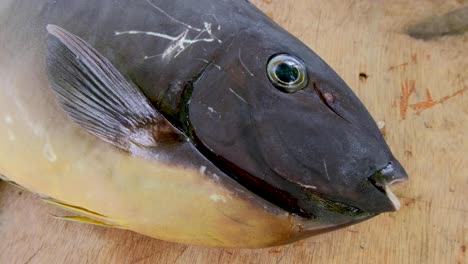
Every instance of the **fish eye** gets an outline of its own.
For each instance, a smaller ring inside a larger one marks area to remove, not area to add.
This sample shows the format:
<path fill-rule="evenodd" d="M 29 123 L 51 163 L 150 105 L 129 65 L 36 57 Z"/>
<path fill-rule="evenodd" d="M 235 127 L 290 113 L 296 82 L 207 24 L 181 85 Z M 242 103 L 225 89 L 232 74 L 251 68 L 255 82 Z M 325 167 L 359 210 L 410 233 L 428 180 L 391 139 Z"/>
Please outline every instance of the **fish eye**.
<path fill-rule="evenodd" d="M 274 55 L 268 62 L 267 70 L 268 76 L 273 85 L 282 91 L 288 93 L 293 93 L 302 89 L 307 86 L 308 80 L 306 69 L 304 63 L 298 59 L 290 55 L 284 54 Z"/>

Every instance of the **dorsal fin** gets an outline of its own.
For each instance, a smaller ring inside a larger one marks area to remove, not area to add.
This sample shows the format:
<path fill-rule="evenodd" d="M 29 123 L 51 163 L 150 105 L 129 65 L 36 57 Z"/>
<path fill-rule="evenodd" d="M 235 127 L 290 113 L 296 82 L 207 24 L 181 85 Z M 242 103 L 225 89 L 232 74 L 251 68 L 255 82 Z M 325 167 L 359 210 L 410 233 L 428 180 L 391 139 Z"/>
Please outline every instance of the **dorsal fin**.
<path fill-rule="evenodd" d="M 90 45 L 80 38 L 55 25 L 47 25 L 48 34 L 47 70 L 52 87 L 58 96 L 61 105 L 71 118 L 88 131 L 103 140 L 119 147 L 127 151 L 134 145 L 142 147 L 154 147 L 161 143 L 178 142 L 184 140 L 184 136 L 158 112 L 154 108 L 136 85 L 129 81 L 103 56 Z"/>

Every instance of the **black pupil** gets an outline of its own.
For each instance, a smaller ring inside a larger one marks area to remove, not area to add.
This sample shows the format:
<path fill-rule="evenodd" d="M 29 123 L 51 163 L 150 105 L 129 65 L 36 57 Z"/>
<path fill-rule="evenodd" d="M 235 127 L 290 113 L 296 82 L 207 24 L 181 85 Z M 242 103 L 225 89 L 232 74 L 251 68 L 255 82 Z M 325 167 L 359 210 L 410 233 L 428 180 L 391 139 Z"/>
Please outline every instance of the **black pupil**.
<path fill-rule="evenodd" d="M 299 77 L 299 72 L 298 68 L 293 65 L 283 62 L 276 67 L 275 72 L 275 73 L 277 77 L 281 82 L 289 84 L 297 81 Z"/>

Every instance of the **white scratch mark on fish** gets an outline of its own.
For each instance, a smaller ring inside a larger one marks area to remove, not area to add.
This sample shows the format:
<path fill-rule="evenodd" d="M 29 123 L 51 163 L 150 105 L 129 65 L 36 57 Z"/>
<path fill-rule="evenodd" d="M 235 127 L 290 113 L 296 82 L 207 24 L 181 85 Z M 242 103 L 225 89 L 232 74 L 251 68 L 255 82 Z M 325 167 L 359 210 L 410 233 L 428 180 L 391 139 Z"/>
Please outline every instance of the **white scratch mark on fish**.
<path fill-rule="evenodd" d="M 213 194 L 209 196 L 210 200 L 215 201 L 215 202 L 222 201 L 223 203 L 227 203 L 227 200 L 225 196 L 217 194 Z"/>
<path fill-rule="evenodd" d="M 163 60 L 167 60 L 171 58 L 175 58 L 177 57 L 194 44 L 202 42 L 206 42 L 208 43 L 216 41 L 219 43 L 223 42 L 213 34 L 212 29 L 212 24 L 205 21 L 203 24 L 204 28 L 198 28 L 183 22 L 173 17 L 156 5 L 149 0 L 147 0 L 147 3 L 160 12 L 169 18 L 174 22 L 183 26 L 186 28 L 182 33 L 177 36 L 173 36 L 166 34 L 158 32 L 136 30 L 120 31 L 116 31 L 113 33 L 117 36 L 124 35 L 145 35 L 170 40 L 172 43 L 167 47 L 163 53 L 158 55 L 144 56 L 144 60 L 146 60 L 161 56 Z M 194 31 L 198 33 L 193 39 L 190 39 L 189 36 L 190 31 Z M 218 24 L 218 30 L 222 29 Z M 204 34 L 209 36 L 202 38 Z"/>
<path fill-rule="evenodd" d="M 212 175 L 215 180 L 215 181 L 219 181 L 220 179 L 220 177 L 215 173 L 212 174 Z"/>
<path fill-rule="evenodd" d="M 222 67 L 216 64 L 212 63 L 211 64 L 208 60 L 202 59 L 195 59 L 201 61 L 202 61 L 217 68 L 218 70 L 222 70 Z"/>
<path fill-rule="evenodd" d="M 205 175 L 205 174 L 207 167 L 205 166 L 201 166 L 199 170 L 199 173 L 203 175 Z"/>
<path fill-rule="evenodd" d="M 168 35 L 160 33 L 147 31 L 130 30 L 128 31 L 117 31 L 116 30 L 115 35 L 122 35 L 127 34 L 132 35 L 137 34 L 141 34 L 145 35 L 158 37 L 173 41 L 177 41 L 179 39 L 180 35 L 175 37 Z M 182 34 L 184 34 L 183 32 Z"/>
<path fill-rule="evenodd" d="M 154 8 L 166 16 L 173 21 L 186 27 L 189 29 L 191 29 L 197 31 L 201 31 L 203 30 L 192 26 L 177 19 L 173 17 L 166 12 L 162 9 L 153 3 L 149 0 L 147 0 L 147 3 Z"/>
<path fill-rule="evenodd" d="M 328 169 L 327 165 L 326 160 L 323 160 L 323 163 L 325 171 L 326 176 L 329 182 L 331 180 L 329 176 Z"/>
<path fill-rule="evenodd" d="M 5 115 L 4 119 L 5 123 L 10 124 L 14 123 L 13 122 L 13 118 L 9 115 L 7 115 L 9 114 Z"/>
<path fill-rule="evenodd" d="M 48 139 L 47 141 L 43 147 L 43 154 L 45 155 L 46 159 L 50 161 L 51 162 L 55 162 L 57 159 L 57 157 L 53 149 L 51 144 L 50 143 Z"/>
<path fill-rule="evenodd" d="M 6 92 L 8 96 L 7 97 L 13 98 L 15 104 L 18 110 L 17 113 L 16 118 L 21 121 L 21 123 L 25 123 L 28 127 L 32 129 L 33 132 L 36 137 L 42 137 L 45 133 L 43 128 L 39 123 L 38 125 L 38 120 L 32 117 L 30 111 L 28 111 L 26 107 L 27 103 L 23 103 L 22 97 L 17 90 L 13 89 L 7 89 Z M 4 87 L 15 87 L 14 80 L 15 78 L 11 77 L 5 80 L 7 85 Z M 23 120 L 26 122 L 22 122 Z"/>
<path fill-rule="evenodd" d="M 38 124 L 37 125 L 37 121 L 34 121 L 34 119 L 30 117 L 30 113 L 27 111 L 25 106 L 18 100 L 16 100 L 15 103 L 18 108 L 21 115 L 24 119 L 27 122 L 25 122 L 32 130 L 35 136 L 40 137 L 42 137 L 45 133 L 43 127 Z"/>
<path fill-rule="evenodd" d="M 162 53 L 160 54 L 148 56 L 144 56 L 144 60 L 147 60 L 162 56 L 163 54 Z"/>
<path fill-rule="evenodd" d="M 208 111 L 214 114 L 217 113 L 212 107 L 208 107 Z"/>
<path fill-rule="evenodd" d="M 210 37 L 209 39 L 205 39 L 206 42 L 212 42 L 216 40 L 220 43 L 222 43 L 221 40 L 217 39 L 213 34 L 211 29 L 212 25 L 211 23 L 204 22 L 204 26 L 205 28 L 196 36 L 194 40 L 185 47 L 180 48 L 182 49 L 173 57 L 176 57 L 185 50 L 189 48 L 192 45 L 200 41 L 200 39 L 199 39 L 204 32 L 208 33 Z"/>
<path fill-rule="evenodd" d="M 171 56 L 171 54 L 176 53 L 173 57 L 175 58 L 176 57 L 182 52 L 186 49 L 184 41 L 186 40 L 189 31 L 187 30 L 186 30 L 165 50 L 162 55 L 162 58 L 165 59 Z"/>
<path fill-rule="evenodd" d="M 7 131 L 8 137 L 8 139 L 11 141 L 15 141 L 16 139 L 15 135 L 14 134 L 11 130 L 9 130 Z"/>
<path fill-rule="evenodd" d="M 247 67 L 243 61 L 241 57 L 241 49 L 239 49 L 238 56 L 239 60 L 241 63 L 241 64 L 252 77 L 255 75 L 247 68 Z"/>
<path fill-rule="evenodd" d="M 220 31 L 222 27 L 220 23 L 219 22 L 219 21 L 215 14 L 210 14 L 207 16 L 212 16 L 215 20 L 218 26 L 217 25 L 217 30 Z"/>
<path fill-rule="evenodd" d="M 241 193 L 245 193 L 245 191 L 243 189 L 235 188 L 235 191 Z"/>
<path fill-rule="evenodd" d="M 229 88 L 230 92 L 232 93 L 242 101 L 247 104 L 248 104 L 248 102 L 233 90 L 231 89 L 233 88 Z"/>
<path fill-rule="evenodd" d="M 206 42 L 208 43 L 216 41 L 222 44 L 222 41 L 216 38 L 212 32 L 211 27 L 213 26 L 209 23 L 205 23 L 205 29 L 199 32 L 197 36 L 193 39 L 188 39 L 189 29 L 184 30 L 180 35 L 174 37 L 169 35 L 157 32 L 147 31 L 132 30 L 126 31 L 116 31 L 113 33 L 117 36 L 124 35 L 145 35 L 164 39 L 172 41 L 172 42 L 166 49 L 162 54 L 162 58 L 165 59 L 172 56 L 174 58 L 178 57 L 182 53 L 191 46 L 197 43 L 202 42 Z M 147 60 L 161 55 L 155 55 L 151 56 L 145 56 L 144 59 Z M 205 32 L 210 36 L 207 38 L 200 38 Z"/>
<path fill-rule="evenodd" d="M 318 188 L 316 186 L 312 185 L 307 185 L 299 183 L 299 185 L 300 185 L 305 188 L 308 189 L 312 189 L 316 190 Z"/>

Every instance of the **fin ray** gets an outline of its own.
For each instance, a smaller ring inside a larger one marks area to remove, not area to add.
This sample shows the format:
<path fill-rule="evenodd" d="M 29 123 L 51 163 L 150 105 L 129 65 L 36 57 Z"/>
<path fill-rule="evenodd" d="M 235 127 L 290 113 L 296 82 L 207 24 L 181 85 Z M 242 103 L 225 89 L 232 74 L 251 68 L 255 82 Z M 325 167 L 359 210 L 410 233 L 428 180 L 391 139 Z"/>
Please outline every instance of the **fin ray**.
<path fill-rule="evenodd" d="M 48 25 L 47 29 L 49 33 L 48 42 L 47 67 L 52 88 L 58 96 L 58 101 L 71 118 L 82 127 L 102 140 L 117 146 L 125 150 L 130 151 L 131 146 L 136 145 L 146 147 L 156 147 L 160 142 L 174 141 L 181 142 L 186 137 L 170 123 L 158 112 L 154 108 L 136 85 L 129 81 L 104 57 L 90 45 L 80 38 L 55 25 Z"/>
<path fill-rule="evenodd" d="M 119 226 L 117 226 L 107 223 L 94 219 L 83 216 L 59 216 L 51 214 L 50 215 L 54 218 L 60 220 L 75 222 L 100 226 L 107 227 L 117 228 L 122 229 L 126 229 Z"/>
<path fill-rule="evenodd" d="M 43 196 L 42 200 L 46 203 L 63 209 L 74 213 L 79 216 L 53 216 L 56 218 L 68 220 L 73 220 L 77 221 L 79 219 L 87 219 L 90 221 L 80 221 L 83 222 L 88 222 L 92 221 L 98 223 L 104 223 L 100 225 L 102 225 L 123 228 L 123 224 L 116 220 L 111 219 L 108 217 L 99 213 L 92 211 L 82 207 L 72 205 L 50 198 L 44 198 Z"/>

